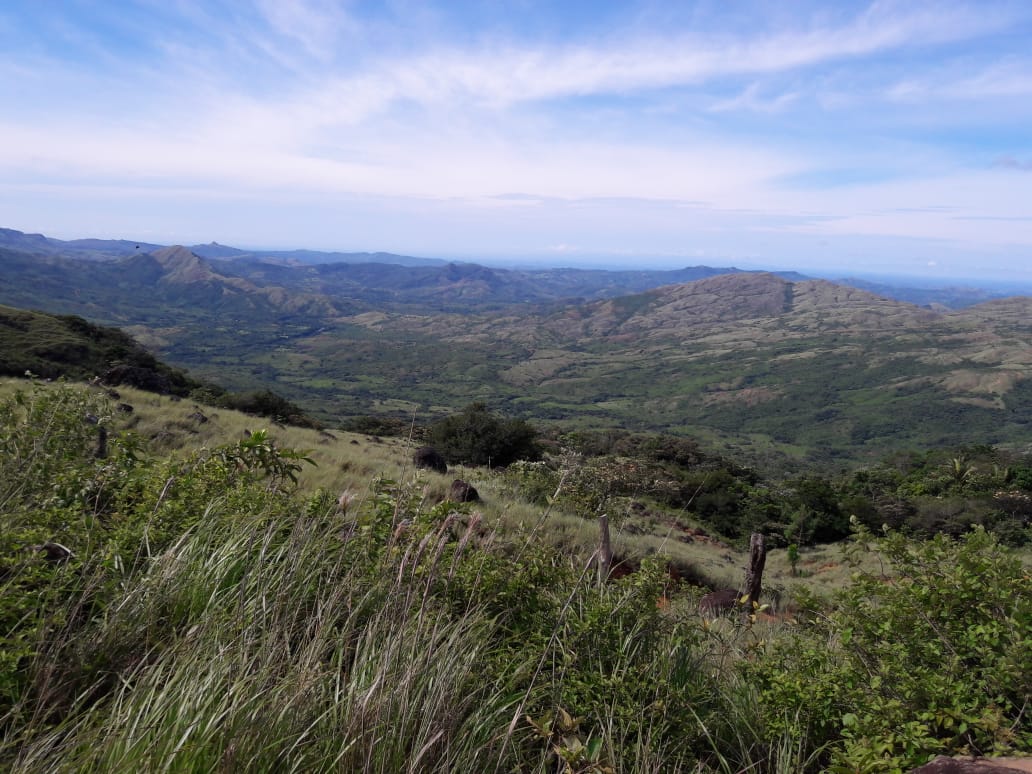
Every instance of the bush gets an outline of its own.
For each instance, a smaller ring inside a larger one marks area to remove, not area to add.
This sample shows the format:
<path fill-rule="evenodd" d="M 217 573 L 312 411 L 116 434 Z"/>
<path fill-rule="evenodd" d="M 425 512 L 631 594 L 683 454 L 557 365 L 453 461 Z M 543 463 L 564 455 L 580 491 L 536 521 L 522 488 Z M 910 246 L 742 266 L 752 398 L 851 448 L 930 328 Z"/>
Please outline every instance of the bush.
<path fill-rule="evenodd" d="M 761 697 L 770 716 L 794 719 L 796 733 L 809 733 L 814 745 L 825 742 L 833 744 L 831 771 L 900 772 L 922 764 L 939 754 L 970 753 L 988 754 L 1029 747 L 1032 741 L 1027 702 L 1032 692 L 1032 575 L 990 534 L 979 528 L 957 540 L 944 536 L 918 543 L 894 532 L 877 540 L 861 529 L 851 550 L 861 553 L 876 551 L 893 570 L 890 576 L 858 572 L 851 587 L 839 596 L 837 608 L 818 632 L 806 632 L 776 648 L 768 661 L 744 668 L 762 684 Z"/>
<path fill-rule="evenodd" d="M 537 430 L 525 421 L 516 419 L 502 419 L 491 413 L 483 403 L 472 403 L 460 413 L 446 418 L 432 425 L 429 434 L 429 444 L 435 447 L 450 464 L 466 464 L 484 466 L 504 467 L 517 460 L 538 460 L 541 455 L 536 442 L 538 434 Z"/>

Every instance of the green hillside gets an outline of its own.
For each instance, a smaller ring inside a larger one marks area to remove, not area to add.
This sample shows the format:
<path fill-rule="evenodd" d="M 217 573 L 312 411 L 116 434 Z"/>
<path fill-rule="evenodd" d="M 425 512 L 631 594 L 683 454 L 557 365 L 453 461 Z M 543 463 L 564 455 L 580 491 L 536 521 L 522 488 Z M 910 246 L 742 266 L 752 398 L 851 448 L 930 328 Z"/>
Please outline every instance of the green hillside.
<path fill-rule="evenodd" d="M 698 582 L 733 586 L 741 582 L 745 555 L 664 502 L 654 485 L 658 463 L 715 476 L 714 460 L 699 447 L 648 438 L 594 439 L 594 457 L 563 452 L 507 471 L 459 467 L 446 475 L 412 469 L 414 443 L 291 428 L 267 432 L 235 412 L 206 410 L 151 393 L 123 391 L 138 410 L 127 416 L 98 388 L 22 382 L 0 388 L 0 766 L 9 771 L 424 771 L 739 772 L 905 771 L 939 754 L 1028 752 L 1032 746 L 1026 699 L 1032 689 L 1032 577 L 1020 558 L 983 529 L 921 541 L 890 531 L 877 538 L 857 522 L 843 548 L 772 549 L 758 606 L 700 617 Z M 959 498 L 1005 473 L 972 456 L 944 469 L 930 457 L 899 464 L 896 485 Z M 768 505 L 817 508 L 829 493 L 814 481 L 768 487 Z M 599 533 L 598 507 L 611 514 L 616 572 L 602 577 L 593 556 Z M 482 503 L 449 502 L 448 481 L 458 474 L 479 488 Z M 871 471 L 853 485 L 887 492 L 887 473 Z M 559 486 L 534 487 L 547 470 L 559 473 Z M 736 472 L 755 495 L 765 482 Z M 1010 486 L 1032 486 L 1015 467 Z M 107 430 L 107 448 L 98 453 L 98 427 Z"/>
<path fill-rule="evenodd" d="M 901 447 L 980 443 L 1026 448 L 1032 409 L 1032 300 L 998 301 L 952 313 L 935 312 L 819 281 L 792 283 L 771 275 L 729 275 L 545 313 L 444 315 L 368 313 L 341 318 L 313 334 L 222 349 L 196 349 L 186 336 L 167 343 L 169 356 L 200 371 L 217 369 L 231 379 L 273 379 L 286 394 L 305 400 L 326 416 L 377 413 L 431 417 L 475 399 L 529 418 L 588 428 L 611 426 L 701 436 L 755 456 L 824 463 L 870 461 Z"/>
<path fill-rule="evenodd" d="M 1019 452 L 1027 450 L 1032 399 L 1032 299 L 1001 299 L 953 311 L 920 307 L 829 282 L 739 271 L 595 301 L 557 302 L 558 295 L 579 286 L 614 295 L 622 281 L 632 288 L 642 277 L 608 277 L 558 272 L 546 279 L 470 265 L 404 267 L 369 264 L 295 265 L 248 260 L 206 260 L 178 246 L 106 261 L 79 261 L 12 250 L 0 251 L 8 281 L 0 292 L 11 303 L 118 325 L 165 361 L 237 391 L 273 390 L 327 423 L 429 423 L 473 401 L 559 428 L 616 428 L 699 437 L 758 463 L 787 470 L 813 464 L 844 466 L 869 463 L 901 448 L 987 444 Z"/>
<path fill-rule="evenodd" d="M 103 377 L 116 368 L 121 374 L 112 376 L 115 384 L 125 381 L 142 386 L 149 385 L 169 394 L 183 395 L 201 386 L 200 382 L 191 379 L 182 371 L 163 364 L 127 334 L 117 329 L 92 324 L 79 317 L 70 315 L 59 316 L 0 306 L 0 376 L 24 376 L 27 372 L 43 378 L 65 377 L 82 381 Z"/>

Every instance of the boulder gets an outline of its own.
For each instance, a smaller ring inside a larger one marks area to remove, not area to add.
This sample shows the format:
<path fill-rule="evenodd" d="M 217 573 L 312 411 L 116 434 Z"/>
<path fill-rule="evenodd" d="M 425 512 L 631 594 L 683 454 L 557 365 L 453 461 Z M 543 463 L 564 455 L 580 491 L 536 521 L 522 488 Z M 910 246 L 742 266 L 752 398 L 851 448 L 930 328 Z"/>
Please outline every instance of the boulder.
<path fill-rule="evenodd" d="M 730 588 L 711 592 L 703 596 L 699 604 L 699 611 L 702 616 L 709 618 L 717 617 L 730 610 L 733 610 L 737 604 L 742 595 L 736 590 Z"/>
<path fill-rule="evenodd" d="M 422 469 L 430 469 L 442 474 L 447 473 L 447 465 L 443 456 L 432 447 L 428 446 L 424 446 L 416 450 L 413 456 L 413 462 L 416 467 Z"/>
<path fill-rule="evenodd" d="M 952 758 L 941 756 L 924 765 L 911 770 L 910 774 L 1015 774 L 1015 772 L 1032 772 L 1032 759 L 1005 758 L 991 759 Z"/>
<path fill-rule="evenodd" d="M 448 499 L 456 503 L 476 502 L 480 501 L 480 496 L 476 489 L 470 484 L 460 479 L 455 479 L 451 485 Z"/>
<path fill-rule="evenodd" d="M 40 545 L 34 545 L 29 548 L 44 553 L 46 561 L 54 562 L 62 562 L 74 557 L 74 553 L 70 549 L 63 545 L 52 541 L 47 541 Z"/>

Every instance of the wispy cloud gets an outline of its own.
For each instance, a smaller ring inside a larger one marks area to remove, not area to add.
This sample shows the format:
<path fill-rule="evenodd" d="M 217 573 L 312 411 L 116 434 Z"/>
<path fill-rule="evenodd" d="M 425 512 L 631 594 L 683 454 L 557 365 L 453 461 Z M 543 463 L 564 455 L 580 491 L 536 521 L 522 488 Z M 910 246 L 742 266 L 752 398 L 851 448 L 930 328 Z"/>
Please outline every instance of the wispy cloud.
<path fill-rule="evenodd" d="M 469 30 L 461 26 L 465 6 L 401 2 L 377 6 L 327 0 L 134 1 L 79 13 L 72 7 L 14 0 L 0 11 L 0 169 L 9 203 L 18 184 L 39 197 L 99 186 L 106 191 L 207 191 L 212 201 L 323 201 L 353 210 L 358 200 L 424 230 L 430 242 L 444 229 L 519 242 L 533 223 L 536 245 L 579 245 L 584 255 L 604 243 L 615 253 L 637 249 L 673 253 L 705 234 L 710 253 L 737 240 L 752 252 L 775 249 L 755 235 L 807 238 L 848 236 L 1031 243 L 1014 209 L 1032 196 L 1027 175 L 1029 147 L 1018 130 L 1032 91 L 1032 62 L 1021 46 L 1032 26 L 1032 6 L 1007 2 L 873 2 L 866 4 L 741 5 L 734 16 L 700 5 L 670 4 L 667 25 L 650 24 L 657 14 L 624 12 L 619 23 L 575 18 L 580 7 L 527 1 L 517 13 L 500 7 L 489 24 Z M 980 234 L 976 218 L 1004 217 L 1016 227 Z"/>
<path fill-rule="evenodd" d="M 733 97 L 721 100 L 710 106 L 709 110 L 713 112 L 742 111 L 749 111 L 763 113 L 773 113 L 785 110 L 801 96 L 796 92 L 785 92 L 770 96 L 763 95 L 761 84 L 752 83 L 745 90 Z"/>
<path fill-rule="evenodd" d="M 972 72 L 970 66 L 956 65 L 928 74 L 921 78 L 908 78 L 892 86 L 887 93 L 894 100 L 914 102 L 947 99 L 976 100 L 982 101 L 993 98 L 1007 98 L 1032 96 L 1032 59 L 1025 60 L 1009 59 L 1008 61 L 984 64 Z"/>
<path fill-rule="evenodd" d="M 259 0 L 257 6 L 268 25 L 280 36 L 303 48 L 305 52 L 320 61 L 329 62 L 334 60 L 338 44 L 353 38 L 361 25 L 349 14 L 341 3 L 328 0 Z"/>

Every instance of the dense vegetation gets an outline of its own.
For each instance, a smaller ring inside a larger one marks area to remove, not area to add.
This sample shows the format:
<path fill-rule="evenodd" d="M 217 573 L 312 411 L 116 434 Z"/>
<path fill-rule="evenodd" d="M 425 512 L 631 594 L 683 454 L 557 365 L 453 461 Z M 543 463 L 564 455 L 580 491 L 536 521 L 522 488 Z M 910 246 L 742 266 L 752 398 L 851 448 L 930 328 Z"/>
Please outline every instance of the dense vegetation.
<path fill-rule="evenodd" d="M 958 537 L 977 525 L 993 531 L 1003 542 L 1017 547 L 1032 543 L 1032 458 L 986 446 L 898 454 L 848 473 L 822 475 L 817 472 L 778 478 L 741 465 L 726 456 L 704 451 L 691 440 L 675 436 L 608 431 L 567 433 L 553 441 L 568 452 L 537 463 L 518 463 L 505 474 L 515 492 L 544 506 L 558 489 L 575 504 L 589 495 L 603 501 L 612 515 L 631 513 L 643 503 L 685 515 L 728 540 L 738 540 L 757 530 L 768 535 L 775 545 L 829 543 L 851 535 L 851 519 L 877 533 L 885 526 L 912 536 L 926 538 L 941 534 Z"/>
<path fill-rule="evenodd" d="M 492 413 L 484 403 L 472 403 L 460 413 L 450 416 L 432 425 L 427 436 L 434 447 L 449 463 L 504 467 L 518 460 L 536 460 L 542 455 L 536 443 L 537 432 L 528 422 L 517 419 L 505 419 Z"/>
<path fill-rule="evenodd" d="M 281 447 L 263 430 L 229 443 L 163 456 L 128 431 L 103 391 L 57 385 L 27 385 L 0 406 L 0 766 L 13 771 L 622 771 L 902 771 L 941 752 L 1032 750 L 1032 575 L 984 528 L 922 541 L 891 530 L 875 536 L 854 518 L 849 546 L 857 567 L 852 581 L 831 599 L 798 597 L 791 620 L 768 621 L 762 609 L 708 623 L 695 614 L 694 591 L 674 585 L 657 555 L 623 578 L 602 583 L 585 555 L 556 552 L 544 538 L 551 512 L 566 507 L 586 518 L 628 496 L 640 497 L 656 470 L 721 469 L 755 501 L 762 483 L 683 442 L 626 435 L 488 476 L 528 484 L 562 470 L 549 504 L 529 531 L 498 533 L 476 512 L 432 496 L 420 477 L 378 478 L 368 496 L 296 487 L 308 468 L 307 453 Z M 841 497 L 978 498 L 998 484 L 1025 487 L 1026 466 L 991 472 L 992 450 L 973 450 L 948 471 L 934 455 L 912 458 L 847 482 L 805 482 L 765 495 L 783 514 L 842 505 Z"/>

